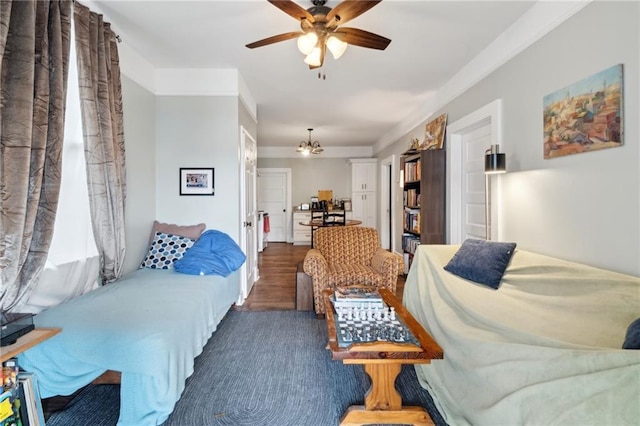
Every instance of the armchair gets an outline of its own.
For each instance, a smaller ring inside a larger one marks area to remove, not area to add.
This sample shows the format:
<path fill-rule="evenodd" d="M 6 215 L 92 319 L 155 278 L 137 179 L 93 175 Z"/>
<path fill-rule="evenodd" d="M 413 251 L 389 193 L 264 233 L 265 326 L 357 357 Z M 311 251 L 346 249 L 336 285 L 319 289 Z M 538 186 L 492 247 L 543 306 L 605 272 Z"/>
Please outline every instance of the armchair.
<path fill-rule="evenodd" d="M 404 268 L 402 256 L 382 249 L 377 231 L 373 228 L 353 226 L 320 227 L 315 233 L 314 247 L 307 252 L 303 266 L 304 272 L 312 277 L 314 296 L 315 313 L 319 315 L 326 314 L 322 294 L 323 289 L 333 289 L 337 286 L 362 285 L 379 288 L 384 287 L 395 293 L 398 276 Z"/>

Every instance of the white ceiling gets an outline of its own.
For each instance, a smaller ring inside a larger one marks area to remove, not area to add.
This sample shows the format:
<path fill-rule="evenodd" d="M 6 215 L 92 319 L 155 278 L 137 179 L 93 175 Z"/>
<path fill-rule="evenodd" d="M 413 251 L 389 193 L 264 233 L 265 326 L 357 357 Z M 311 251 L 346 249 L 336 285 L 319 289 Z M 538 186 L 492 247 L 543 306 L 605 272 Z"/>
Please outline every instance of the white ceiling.
<path fill-rule="evenodd" d="M 294 146 L 308 138 L 307 128 L 314 128 L 313 137 L 324 147 L 362 147 L 375 145 L 409 116 L 417 111 L 448 81 L 532 6 L 533 1 L 410 1 L 386 0 L 345 25 L 362 29 L 385 36 L 393 40 L 385 51 L 350 46 L 340 59 L 327 58 L 321 71 L 327 79 L 318 79 L 318 70 L 308 70 L 294 39 L 251 50 L 245 44 L 277 34 L 299 30 L 299 25 L 294 19 L 264 0 L 207 1 L 133 0 L 88 1 L 89 8 L 95 5 L 126 44 L 157 68 L 238 69 L 258 106 L 258 143 L 260 147 Z M 304 9 L 312 6 L 311 0 L 296 0 Z M 340 0 L 329 0 L 326 6 L 335 7 Z"/>

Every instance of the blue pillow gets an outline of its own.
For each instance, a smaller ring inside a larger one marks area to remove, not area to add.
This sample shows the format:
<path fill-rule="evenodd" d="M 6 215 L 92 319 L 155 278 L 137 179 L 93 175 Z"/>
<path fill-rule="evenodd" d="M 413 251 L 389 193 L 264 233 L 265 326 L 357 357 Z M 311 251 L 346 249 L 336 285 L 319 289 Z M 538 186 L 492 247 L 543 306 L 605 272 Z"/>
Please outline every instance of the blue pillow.
<path fill-rule="evenodd" d="M 181 259 L 175 261 L 174 266 L 177 272 L 194 275 L 203 275 L 214 274 L 226 277 L 241 266 L 247 258 L 240 248 L 229 235 L 223 232 L 215 230 L 209 230 L 204 232 L 190 249 L 185 254 Z"/>
<path fill-rule="evenodd" d="M 640 349 L 640 317 L 632 322 L 629 326 L 627 330 L 626 336 L 622 348 L 625 349 Z"/>
<path fill-rule="evenodd" d="M 496 289 L 500 286 L 500 283 L 516 247 L 516 243 L 496 242 L 480 240 L 468 239 L 463 242 L 460 248 L 444 268 L 446 270 L 465 279 Z"/>

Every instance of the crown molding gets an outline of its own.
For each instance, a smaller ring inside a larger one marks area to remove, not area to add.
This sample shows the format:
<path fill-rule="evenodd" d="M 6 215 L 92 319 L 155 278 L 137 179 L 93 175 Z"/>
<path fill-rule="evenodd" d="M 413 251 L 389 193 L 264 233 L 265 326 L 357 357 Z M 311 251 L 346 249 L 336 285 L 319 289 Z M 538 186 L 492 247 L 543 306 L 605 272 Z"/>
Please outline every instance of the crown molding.
<path fill-rule="evenodd" d="M 589 4 L 593 0 L 557 1 L 538 1 L 534 5 L 447 82 L 435 93 L 428 98 L 423 105 L 384 135 L 374 145 L 373 150 L 376 154 L 400 139 L 409 132 L 428 120 L 436 112 L 501 66 Z"/>
<path fill-rule="evenodd" d="M 132 80 L 150 92 L 155 94 L 155 69 L 152 64 L 130 47 L 125 41 L 118 44 L 118 53 L 120 60 L 121 73 L 125 75 Z"/>

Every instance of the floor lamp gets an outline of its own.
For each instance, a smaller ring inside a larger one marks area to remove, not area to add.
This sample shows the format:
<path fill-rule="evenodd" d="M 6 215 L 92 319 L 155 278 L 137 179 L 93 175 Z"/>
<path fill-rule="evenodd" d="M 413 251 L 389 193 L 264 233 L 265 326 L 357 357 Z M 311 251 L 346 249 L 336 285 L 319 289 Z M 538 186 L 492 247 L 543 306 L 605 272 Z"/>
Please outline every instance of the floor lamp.
<path fill-rule="evenodd" d="M 499 145 L 491 145 L 491 147 L 485 151 L 485 165 L 484 169 L 485 175 L 485 215 L 486 239 L 487 241 L 491 240 L 491 207 L 490 178 L 492 174 L 505 173 L 506 171 L 506 158 L 504 153 L 499 153 Z"/>

